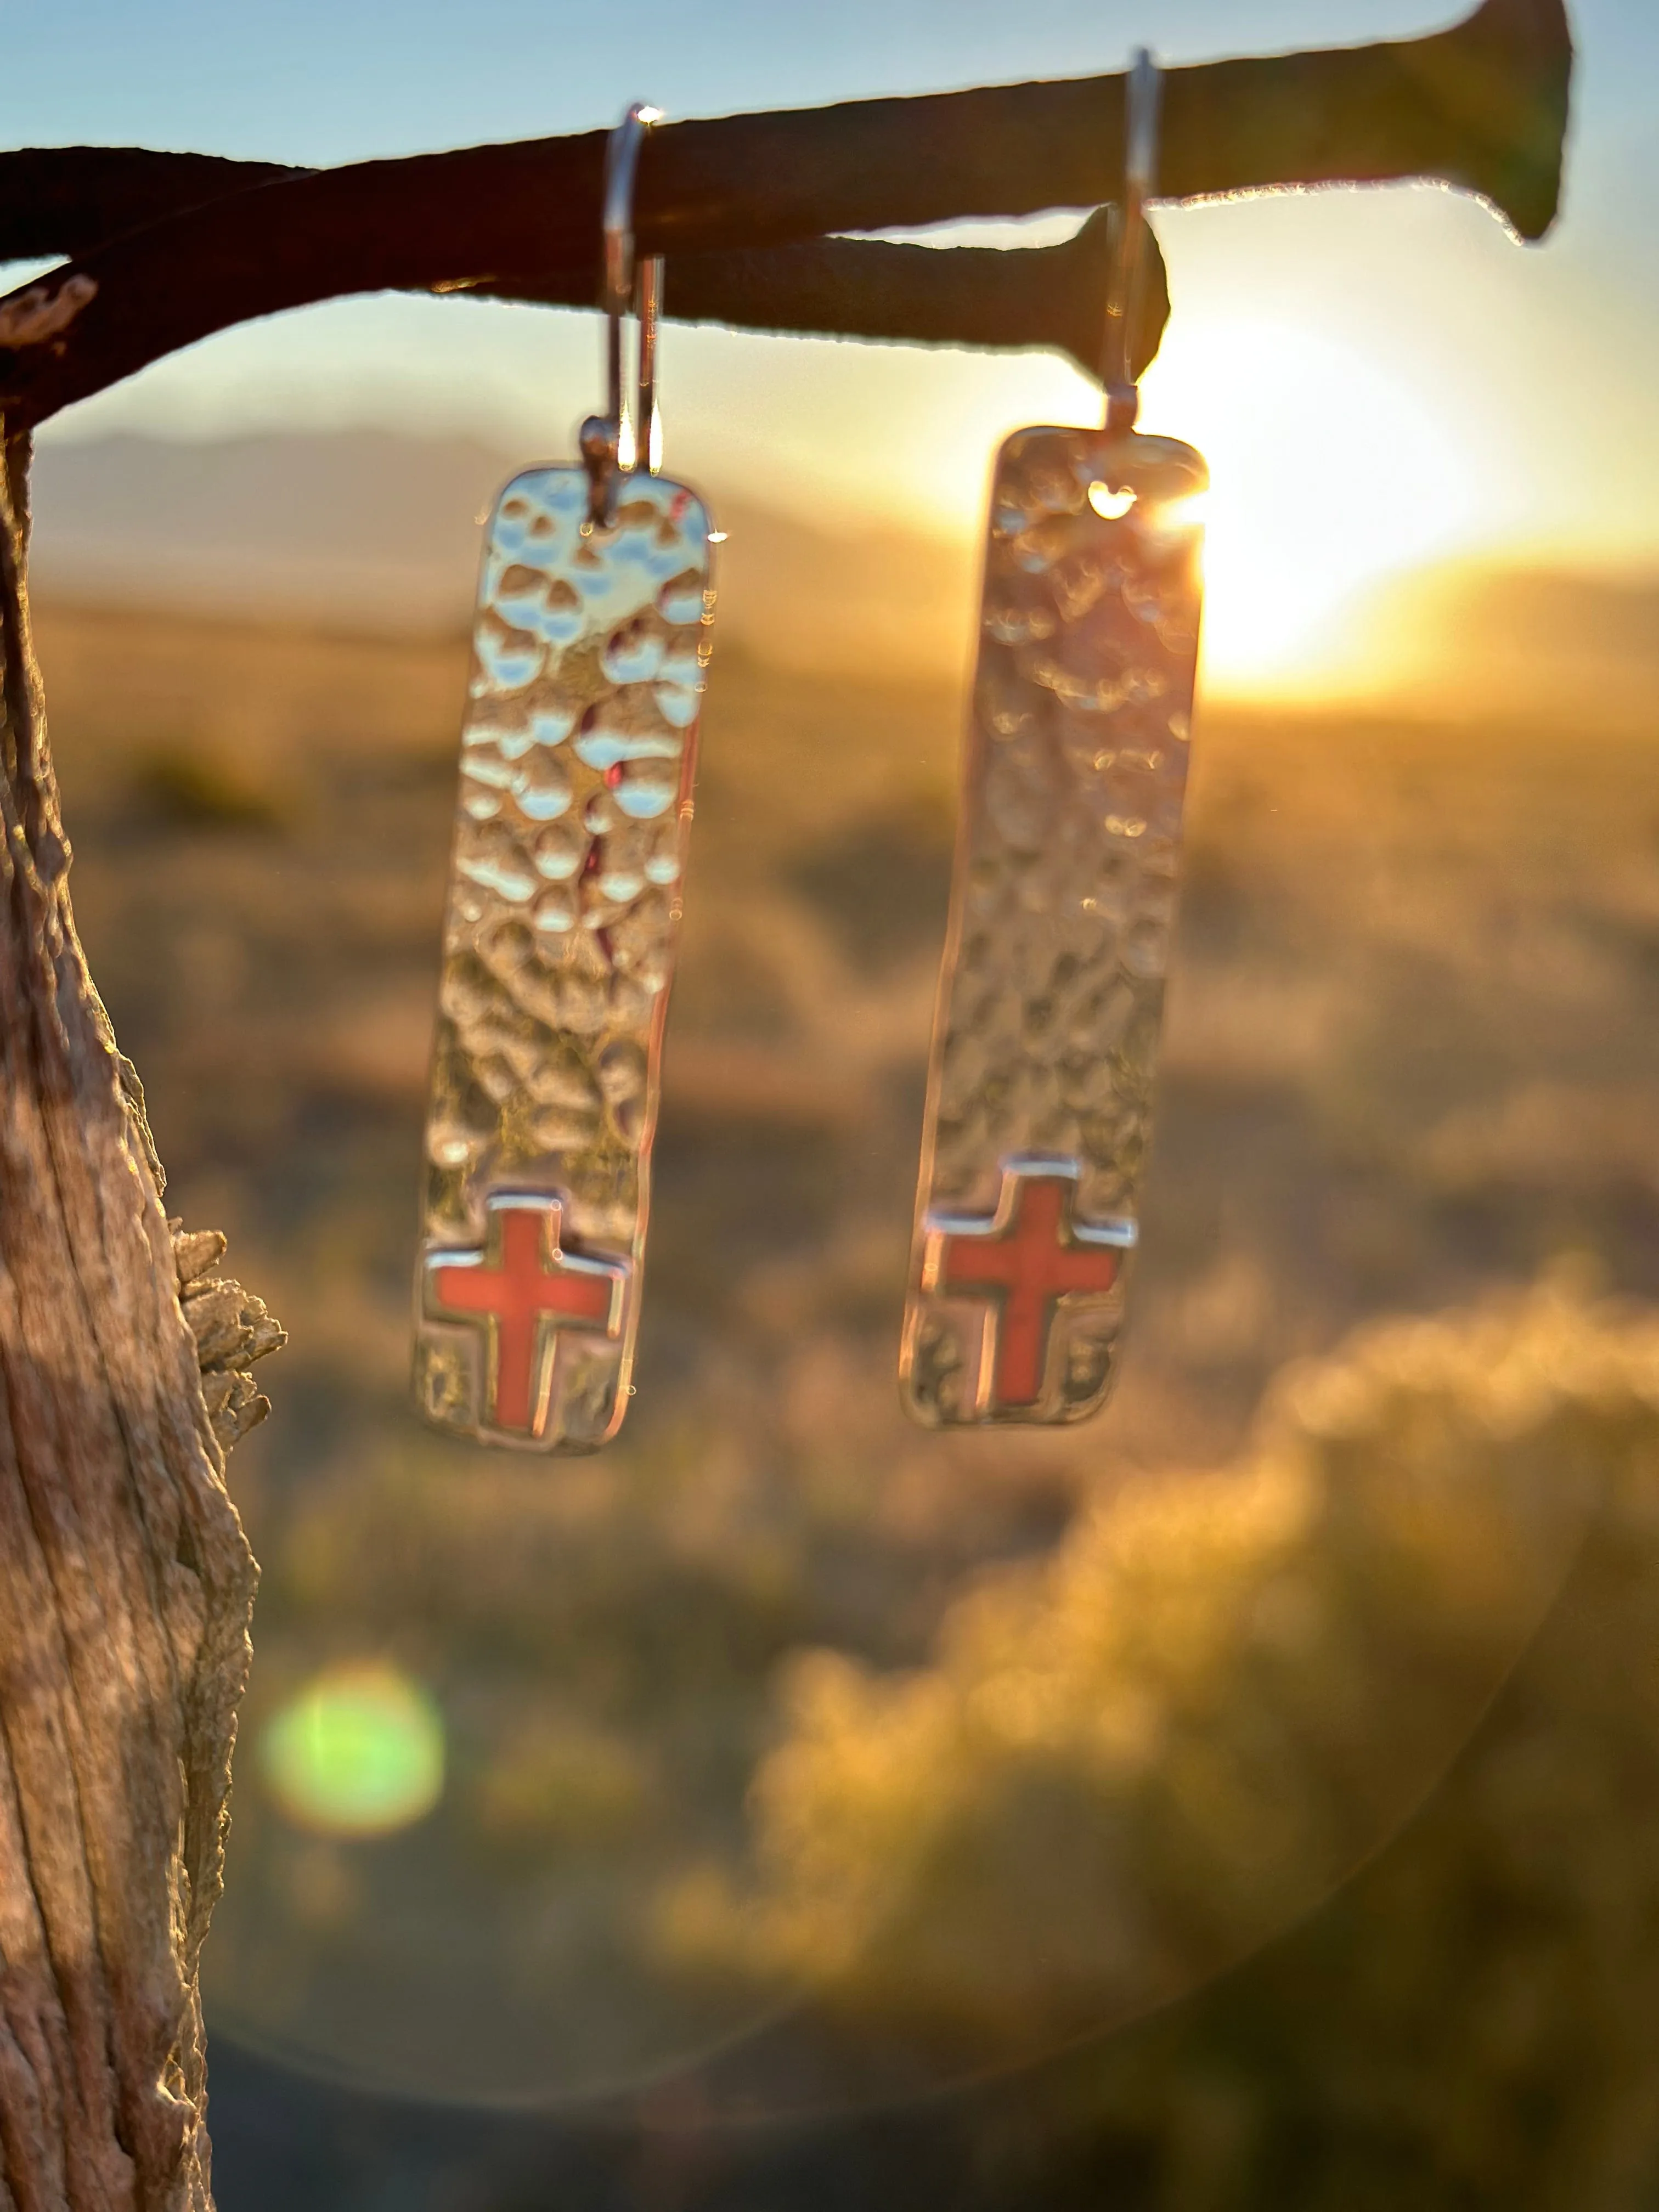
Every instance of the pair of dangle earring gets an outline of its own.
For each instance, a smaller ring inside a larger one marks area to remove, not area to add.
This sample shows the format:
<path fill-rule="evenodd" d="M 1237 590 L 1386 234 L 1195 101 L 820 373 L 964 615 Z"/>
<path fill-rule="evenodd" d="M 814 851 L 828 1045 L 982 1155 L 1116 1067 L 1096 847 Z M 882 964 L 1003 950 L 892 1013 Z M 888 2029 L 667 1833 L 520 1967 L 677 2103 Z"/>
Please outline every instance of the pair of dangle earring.
<path fill-rule="evenodd" d="M 661 1048 L 691 812 L 697 731 L 714 609 L 709 516 L 694 492 L 658 473 L 655 346 L 661 264 L 635 259 L 630 208 L 641 144 L 657 111 L 633 106 L 607 145 L 603 217 L 607 411 L 582 424 L 580 463 L 526 470 L 500 494 L 487 528 L 478 594 L 427 1121 L 416 1304 L 415 1397 L 425 1417 L 452 1433 L 544 1452 L 592 1449 L 617 1431 L 630 1395 Z M 639 311 L 637 396 L 631 419 L 623 398 L 624 325 L 632 305 Z"/>
<path fill-rule="evenodd" d="M 485 544 L 431 1094 L 416 1321 L 416 1402 L 428 1419 L 459 1434 L 547 1451 L 592 1449 L 614 1434 L 625 1408 L 637 1324 L 651 1145 L 712 605 L 709 519 L 694 494 L 653 472 L 656 265 L 641 270 L 638 459 L 629 448 L 622 402 L 623 323 L 635 288 L 629 207 L 647 110 L 633 109 L 609 145 L 605 220 L 609 413 L 583 425 L 581 465 L 528 471 L 501 495 Z M 1098 1409 L 1110 1388 L 1143 1164 L 1176 890 L 1201 592 L 1201 457 L 1180 441 L 1139 434 L 1130 356 L 1141 291 L 1146 203 L 1154 189 L 1160 76 L 1143 50 L 1128 77 L 1125 167 L 1107 323 L 1103 425 L 1017 431 L 995 463 L 950 920 L 933 1046 L 899 1374 L 908 1409 L 927 1426 L 1072 1423 Z"/>
<path fill-rule="evenodd" d="M 1105 351 L 1106 417 L 1100 429 L 1027 428 L 1006 441 L 995 462 L 948 933 L 933 1036 L 901 1362 L 907 1408 L 928 1426 L 1073 1423 L 1097 1411 L 1109 1393 L 1150 1124 L 1151 1097 L 1176 901 L 1201 597 L 1201 457 L 1180 441 L 1139 434 L 1130 356 L 1142 290 L 1146 202 L 1154 191 L 1161 77 L 1142 49 L 1127 80 L 1125 189 L 1118 213 Z"/>

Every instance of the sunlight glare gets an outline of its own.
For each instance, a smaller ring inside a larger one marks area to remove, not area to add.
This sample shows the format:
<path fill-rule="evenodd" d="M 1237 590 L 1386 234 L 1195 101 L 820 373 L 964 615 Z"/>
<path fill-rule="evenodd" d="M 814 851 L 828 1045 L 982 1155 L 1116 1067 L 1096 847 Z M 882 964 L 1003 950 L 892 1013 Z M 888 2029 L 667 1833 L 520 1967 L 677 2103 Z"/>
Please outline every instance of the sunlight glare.
<path fill-rule="evenodd" d="M 1204 453 L 1212 474 L 1206 521 L 1204 650 L 1207 680 L 1225 691 L 1365 687 L 1351 618 L 1372 587 L 1457 547 L 1478 514 L 1477 485 L 1449 424 L 1437 418 L 1431 401 L 1332 337 L 1293 326 L 1196 316 L 1182 326 L 1146 380 L 1141 426 L 1183 438 Z"/>

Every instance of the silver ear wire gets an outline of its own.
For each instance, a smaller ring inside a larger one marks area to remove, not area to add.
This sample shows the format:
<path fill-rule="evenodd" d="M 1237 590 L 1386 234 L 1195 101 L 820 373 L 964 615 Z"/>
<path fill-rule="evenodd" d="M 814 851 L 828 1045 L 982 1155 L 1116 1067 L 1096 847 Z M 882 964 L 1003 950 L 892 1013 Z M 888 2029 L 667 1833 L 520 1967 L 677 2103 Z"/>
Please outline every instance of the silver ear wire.
<path fill-rule="evenodd" d="M 1106 428 L 1115 435 L 1133 430 L 1139 401 L 1131 364 L 1131 350 L 1141 314 L 1145 271 L 1146 204 L 1156 190 L 1163 73 L 1146 47 L 1137 51 L 1126 84 L 1125 173 L 1122 196 L 1116 214 L 1115 251 L 1108 302 L 1102 374 L 1107 397 Z"/>
<path fill-rule="evenodd" d="M 640 261 L 636 304 L 639 321 L 635 465 L 653 474 L 659 472 L 661 458 L 661 421 L 657 398 L 656 362 L 659 318 L 662 288 L 663 258 L 653 256 Z"/>
<path fill-rule="evenodd" d="M 603 307 L 605 316 L 606 408 L 604 415 L 587 417 L 580 432 L 580 453 L 590 479 L 589 524 L 608 525 L 614 509 L 616 479 L 623 463 L 626 416 L 623 395 L 623 321 L 635 299 L 635 266 L 633 202 L 640 152 L 646 131 L 661 118 L 659 109 L 635 102 L 610 136 L 606 148 L 602 209 L 603 253 Z M 656 417 L 655 386 L 656 327 L 660 287 L 661 259 L 653 257 L 639 264 L 641 335 L 635 452 L 627 456 L 630 466 L 640 461 L 648 467 Z"/>

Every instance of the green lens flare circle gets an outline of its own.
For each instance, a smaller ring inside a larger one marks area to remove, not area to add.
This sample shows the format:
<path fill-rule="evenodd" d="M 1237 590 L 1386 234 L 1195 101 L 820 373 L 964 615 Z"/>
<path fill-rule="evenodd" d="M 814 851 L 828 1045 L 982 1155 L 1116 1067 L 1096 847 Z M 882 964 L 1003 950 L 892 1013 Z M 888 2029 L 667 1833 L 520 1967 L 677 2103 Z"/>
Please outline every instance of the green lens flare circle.
<path fill-rule="evenodd" d="M 266 1725 L 259 1749 L 264 1784 L 283 1813 L 297 1825 L 333 1836 L 366 1838 L 388 1834 L 424 1818 L 440 1801 L 444 1783 L 445 1745 L 442 1719 L 429 1696 L 388 1664 L 363 1663 L 331 1668 L 316 1676 Z"/>

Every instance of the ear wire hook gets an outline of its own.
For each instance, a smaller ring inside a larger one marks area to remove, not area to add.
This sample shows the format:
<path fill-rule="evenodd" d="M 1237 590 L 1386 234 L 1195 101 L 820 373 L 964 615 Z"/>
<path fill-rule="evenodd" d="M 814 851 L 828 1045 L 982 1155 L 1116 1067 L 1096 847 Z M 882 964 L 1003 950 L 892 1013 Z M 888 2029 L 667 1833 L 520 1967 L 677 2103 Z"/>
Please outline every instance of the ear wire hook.
<path fill-rule="evenodd" d="M 636 429 L 624 412 L 623 322 L 635 300 L 636 270 L 632 209 L 639 156 L 646 131 L 661 118 L 659 109 L 635 102 L 610 136 L 606 148 L 602 209 L 603 248 L 602 305 L 605 314 L 606 411 L 586 418 L 579 434 L 581 454 L 590 478 L 589 525 L 608 525 L 614 509 L 617 477 L 624 464 L 631 468 L 641 457 L 652 467 L 651 450 L 656 432 L 655 356 L 661 260 L 653 256 L 638 264 L 641 327 Z"/>
<path fill-rule="evenodd" d="M 1117 216 L 1115 252 L 1108 301 L 1103 372 L 1107 399 L 1105 427 L 1112 435 L 1126 434 L 1134 428 L 1139 398 L 1131 368 L 1131 347 L 1140 320 L 1145 276 L 1146 204 L 1156 190 L 1163 73 L 1146 48 L 1137 49 L 1126 84 L 1124 187 Z"/>
<path fill-rule="evenodd" d="M 660 467 L 662 440 L 661 418 L 657 399 L 656 354 L 664 262 L 660 256 L 652 256 L 640 262 L 636 305 L 639 324 L 637 403 L 636 465 L 653 475 Z"/>

